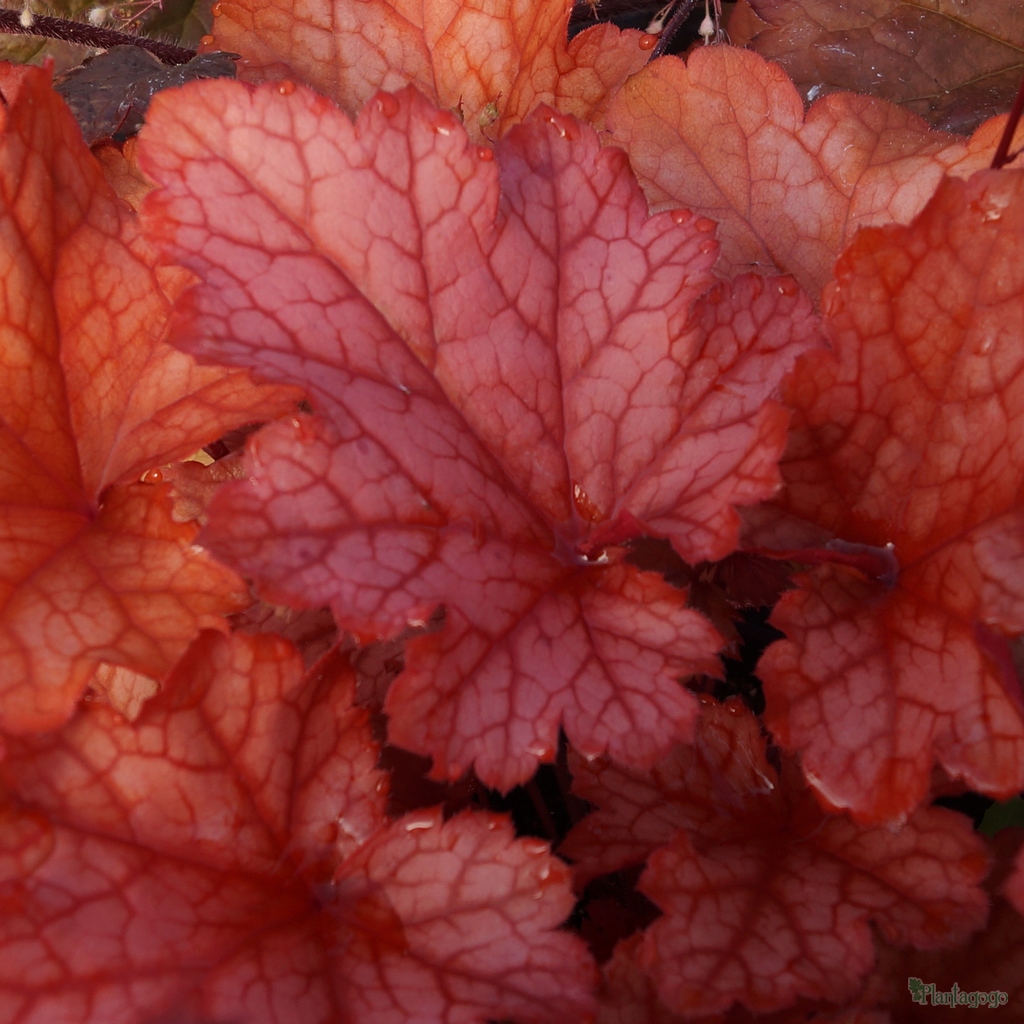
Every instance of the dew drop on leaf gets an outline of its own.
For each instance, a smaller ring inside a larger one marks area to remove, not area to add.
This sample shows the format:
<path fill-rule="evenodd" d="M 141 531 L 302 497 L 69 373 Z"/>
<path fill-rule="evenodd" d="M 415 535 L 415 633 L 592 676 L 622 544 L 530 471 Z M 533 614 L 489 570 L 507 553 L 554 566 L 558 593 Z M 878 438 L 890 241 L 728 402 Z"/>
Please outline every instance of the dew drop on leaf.
<path fill-rule="evenodd" d="M 534 856 L 547 855 L 549 852 L 549 844 L 544 840 L 533 838 L 526 838 L 521 841 L 523 850 L 528 854 Z"/>
<path fill-rule="evenodd" d="M 432 828 L 436 823 L 435 817 L 431 814 L 418 816 L 410 815 L 406 817 L 402 823 L 406 831 L 410 832 Z"/>
<path fill-rule="evenodd" d="M 377 98 L 377 106 L 379 110 L 385 117 L 390 118 L 394 117 L 398 113 L 399 107 L 397 99 L 392 95 L 388 93 L 380 93 Z"/>

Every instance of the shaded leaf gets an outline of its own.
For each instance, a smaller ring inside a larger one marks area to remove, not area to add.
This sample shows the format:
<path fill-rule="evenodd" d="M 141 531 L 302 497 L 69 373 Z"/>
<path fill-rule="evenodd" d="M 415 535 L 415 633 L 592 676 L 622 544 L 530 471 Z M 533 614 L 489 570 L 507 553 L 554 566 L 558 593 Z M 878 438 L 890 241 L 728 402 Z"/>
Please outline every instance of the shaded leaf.
<path fill-rule="evenodd" d="M 496 154 L 469 146 L 460 125 L 410 90 L 374 101 L 355 126 L 314 93 L 207 82 L 154 107 L 141 143 L 145 170 L 165 187 L 146 199 L 151 231 L 206 282 L 182 306 L 177 342 L 208 358 L 249 365 L 280 380 L 303 382 L 323 419 L 303 419 L 263 431 L 249 446 L 250 483 L 226 488 L 214 502 L 204 542 L 257 579 L 267 599 L 302 607 L 329 602 L 340 625 L 362 637 L 395 635 L 445 606 L 445 629 L 409 640 L 406 670 L 387 695 L 392 741 L 434 758 L 436 777 L 456 777 L 472 764 L 487 783 L 508 789 L 553 757 L 560 723 L 581 749 L 649 765 L 689 732 L 694 702 L 676 680 L 695 671 L 717 672 L 715 630 L 658 576 L 639 574 L 610 549 L 651 523 L 688 558 L 719 557 L 734 548 L 738 522 L 733 506 L 773 492 L 787 415 L 768 398 L 798 352 L 817 342 L 809 304 L 791 281 L 748 281 L 713 293 L 689 322 L 690 304 L 710 282 L 711 226 L 682 212 L 652 218 L 620 152 L 600 149 L 594 132 L 549 111 L 510 135 Z M 288 143 L 276 125 L 291 124 Z"/>
<path fill-rule="evenodd" d="M 986 927 L 961 949 L 928 951 L 892 948 L 884 942 L 879 944 L 879 959 L 856 1002 L 890 1012 L 892 1020 L 914 1024 L 930 1024 L 940 1012 L 944 1018 L 960 1024 L 977 1018 L 980 1011 L 1008 1021 L 1019 1020 L 1024 988 L 1024 921 L 999 893 L 1023 833 L 1018 831 L 1014 837 L 1005 833 L 994 842 L 995 867 L 985 886 L 990 896 L 992 907 Z M 918 989 L 925 999 L 921 1003 L 913 999 L 911 977 L 934 988 L 936 998 Z M 937 994 L 962 992 L 960 1005 L 941 1004 Z"/>
<path fill-rule="evenodd" d="M 115 46 L 88 59 L 84 64 L 65 73 L 55 83 L 55 88 L 68 104 L 89 146 L 109 138 L 120 144 L 138 132 L 152 96 L 159 90 L 175 87 L 193 79 L 235 77 L 235 63 L 230 55 L 216 52 L 203 54 L 182 65 L 166 66 L 154 55 L 135 45 Z"/>
<path fill-rule="evenodd" d="M 161 0 L 160 4 L 145 18 L 143 31 L 152 38 L 166 39 L 187 47 L 195 47 L 205 35 L 209 33 L 213 21 L 211 0 Z"/>
<path fill-rule="evenodd" d="M 758 53 L 780 63 L 806 98 L 838 89 L 882 97 L 904 105 L 940 129 L 968 133 L 990 116 L 1009 110 L 1024 72 L 1024 3 L 1016 0 L 934 0 L 923 3 L 908 3 L 903 0 L 859 0 L 855 3 L 830 0 L 750 0 L 751 6 L 771 27 L 756 35 L 751 44 Z"/>
<path fill-rule="evenodd" d="M 21 817 L 14 845 L 6 829 L 4 849 L 40 849 L 19 879 L 20 910 L 0 921 L 0 990 L 13 1019 L 147 1022 L 162 1015 L 256 1024 L 422 1021 L 427 1000 L 434 1018 L 476 1022 L 508 1016 L 533 1022 L 574 1022 L 587 1017 L 593 969 L 579 940 L 553 930 L 572 906 L 566 869 L 537 841 L 515 840 L 507 823 L 492 815 L 464 815 L 442 825 L 438 814 L 423 813 L 388 825 L 384 816 L 386 786 L 364 712 L 351 706 L 353 675 L 336 657 L 323 660 L 306 675 L 292 645 L 274 636 L 224 638 L 206 632 L 177 668 L 174 688 L 149 702 L 133 726 L 99 705 L 82 712 L 61 732 L 11 743 L 3 771 L 12 793 L 34 818 Z M 34 822 L 49 827 L 49 842 Z"/>
<path fill-rule="evenodd" d="M 766 721 L 785 748 L 800 751 L 807 775 L 824 799 L 866 821 L 901 820 L 924 798 L 933 760 L 975 790 L 1003 799 L 1024 788 L 1024 708 L 1006 637 L 1024 631 L 1024 357 L 1019 340 L 1024 307 L 1024 173 L 1007 171 L 979 173 L 968 183 L 948 179 L 913 225 L 864 231 L 839 262 L 836 282 L 825 295 L 826 326 L 835 353 L 810 356 L 799 367 L 787 396 L 797 411 L 785 465 L 784 509 L 837 537 L 832 553 L 858 555 L 879 563 L 875 579 L 852 565 L 826 564 L 802 579 L 800 588 L 783 596 L 770 620 L 789 637 L 769 648 L 758 667 L 767 698 Z"/>
<path fill-rule="evenodd" d="M 469 6 L 457 0 L 419 4 L 401 0 L 368 0 L 356 4 L 343 0 L 317 0 L 299 5 L 292 0 L 222 0 L 216 5 L 212 47 L 242 54 L 239 77 L 252 82 L 288 78 L 313 86 L 354 117 L 379 89 L 396 90 L 413 83 L 438 106 L 458 112 L 475 142 L 495 138 L 544 102 L 587 120 L 601 114 L 612 91 L 647 62 L 649 53 L 639 47 L 640 31 L 621 32 L 606 23 L 565 42 L 571 5 L 564 0 L 486 0 Z"/>
<path fill-rule="evenodd" d="M 743 809 L 760 801 L 776 787 L 775 772 L 765 759 L 764 743 L 758 721 L 735 701 L 721 707 L 705 696 L 693 746 L 676 746 L 669 755 L 644 774 L 631 773 L 600 758 L 589 762 L 570 750 L 573 793 L 599 808 L 574 827 L 560 847 L 560 854 L 575 862 L 574 870 L 579 887 L 595 876 L 644 863 L 651 852 L 668 843 L 678 829 L 688 829 L 706 840 L 726 841 L 746 834 Z"/>
<path fill-rule="evenodd" d="M 1017 854 L 1013 872 L 1007 880 L 1004 890 L 1004 894 L 1007 900 L 1017 911 L 1019 915 L 1024 916 L 1024 846 Z M 1024 949 L 1024 934 L 1022 934 L 1020 944 Z"/>
<path fill-rule="evenodd" d="M 678 751 L 649 773 L 610 768 L 588 779 L 580 791 L 600 808 L 569 837 L 574 855 L 585 852 L 585 866 L 622 862 L 618 833 L 633 818 L 640 841 L 665 843 L 651 853 L 639 886 L 665 913 L 646 930 L 636 961 L 655 984 L 659 1000 L 672 1012 L 694 1017 L 724 1011 L 737 1002 L 757 1013 L 787 1008 L 800 998 L 845 1002 L 857 992 L 875 957 L 869 921 L 893 944 L 940 949 L 960 944 L 986 921 L 987 900 L 978 883 L 989 867 L 984 845 L 964 817 L 937 807 L 918 811 L 897 833 L 887 828 L 865 828 L 821 810 L 791 763 L 785 761 L 780 775 L 767 761 L 757 721 L 736 698 L 723 705 L 705 701 L 693 755 Z M 647 793 L 661 793 L 661 812 L 649 814 Z"/>
<path fill-rule="evenodd" d="M 0 299 L 3 357 L 0 366 L 0 508 L 0 721 L 6 730 L 52 728 L 66 717 L 99 662 L 111 662 L 160 678 L 200 628 L 223 626 L 220 616 L 248 603 L 243 581 L 191 544 L 197 527 L 172 521 L 166 488 L 135 483 L 153 464 L 178 458 L 254 414 L 273 415 L 289 407 L 299 392 L 278 387 L 254 388 L 246 373 L 200 367 L 162 342 L 169 306 L 133 217 L 114 196 L 43 69 L 25 68 L 5 71 L 0 169 L 3 291 Z"/>
<path fill-rule="evenodd" d="M 626 149 L 654 210 L 681 204 L 720 222 L 721 270 L 731 274 L 753 265 L 789 272 L 814 295 L 827 282 L 834 262 L 860 227 L 891 222 L 907 223 L 922 209 L 945 173 L 965 176 L 989 164 L 999 136 L 995 125 L 985 127 L 970 141 L 932 130 L 911 112 L 878 99 L 838 93 L 815 102 L 805 115 L 801 99 L 782 70 L 753 53 L 722 45 L 696 49 L 685 64 L 672 56 L 656 61 L 632 78 L 615 94 L 608 112 L 609 141 Z"/>

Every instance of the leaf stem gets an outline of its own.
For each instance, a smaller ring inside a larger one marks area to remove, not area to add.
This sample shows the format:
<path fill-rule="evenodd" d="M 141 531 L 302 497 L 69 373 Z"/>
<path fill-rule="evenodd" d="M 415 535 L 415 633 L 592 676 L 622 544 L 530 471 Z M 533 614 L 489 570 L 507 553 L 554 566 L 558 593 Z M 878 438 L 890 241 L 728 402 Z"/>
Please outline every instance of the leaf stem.
<path fill-rule="evenodd" d="M 999 169 L 1016 158 L 1020 151 L 1011 155 L 1009 151 L 1019 123 L 1024 112 L 1024 76 L 1022 76 L 1021 83 L 999 144 L 991 162 L 991 169 Z"/>
<path fill-rule="evenodd" d="M 658 42 L 652 50 L 649 59 L 651 61 L 667 53 L 672 42 L 683 23 L 689 16 L 696 5 L 697 0 L 680 0 L 670 19 L 665 25 L 660 34 Z"/>
<path fill-rule="evenodd" d="M 22 25 L 19 10 L 0 10 L 0 32 L 48 37 L 99 49 L 107 49 L 120 45 L 134 45 L 150 52 L 167 64 L 185 64 L 196 56 L 195 50 L 81 22 L 36 14 L 28 26 Z"/>

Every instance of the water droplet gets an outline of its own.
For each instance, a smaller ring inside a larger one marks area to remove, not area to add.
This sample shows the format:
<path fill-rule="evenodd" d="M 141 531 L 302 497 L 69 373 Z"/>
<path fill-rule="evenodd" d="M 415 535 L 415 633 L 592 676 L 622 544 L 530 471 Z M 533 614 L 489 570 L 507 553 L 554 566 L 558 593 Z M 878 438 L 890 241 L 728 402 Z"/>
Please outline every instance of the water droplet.
<path fill-rule="evenodd" d="M 791 278 L 785 277 L 778 280 L 777 284 L 780 293 L 788 297 L 795 297 L 799 292 L 799 286 L 796 281 Z"/>
<path fill-rule="evenodd" d="M 289 80 L 286 80 L 279 83 L 278 88 L 278 92 L 283 96 L 287 96 L 293 94 L 295 91 L 295 83 Z"/>
<path fill-rule="evenodd" d="M 447 111 L 438 111 L 434 118 L 431 125 L 435 133 L 444 136 L 449 136 L 458 125 L 457 119 L 454 115 Z"/>
<path fill-rule="evenodd" d="M 141 478 L 141 482 L 151 484 L 161 483 L 164 479 L 161 469 L 155 468 L 146 471 Z"/>
<path fill-rule="evenodd" d="M 698 231 L 705 232 L 710 232 L 715 230 L 717 226 L 716 222 L 705 217 L 701 217 L 696 221 L 694 226 Z"/>
<path fill-rule="evenodd" d="M 718 246 L 717 242 L 713 240 L 709 240 L 700 244 L 699 251 L 703 254 L 709 254 L 717 250 Z"/>
<path fill-rule="evenodd" d="M 199 41 L 201 45 L 208 46 L 214 43 L 214 37 L 211 35 L 203 35 Z"/>
<path fill-rule="evenodd" d="M 532 856 L 547 855 L 549 852 L 549 846 L 547 842 L 543 840 L 535 838 L 525 838 L 520 841 L 524 852 Z"/>
<path fill-rule="evenodd" d="M 491 162 L 494 158 L 493 150 L 485 146 L 479 146 L 477 149 L 477 155 L 480 160 L 486 162 Z"/>
<path fill-rule="evenodd" d="M 602 518 L 602 514 L 599 508 L 589 497 L 583 489 L 578 483 L 573 483 L 573 500 L 576 510 L 580 517 L 589 522 L 594 523 L 598 522 Z"/>
<path fill-rule="evenodd" d="M 399 104 L 397 98 L 388 93 L 379 93 L 376 99 L 378 109 L 385 117 L 390 118 L 395 116 L 399 110 Z"/>
<path fill-rule="evenodd" d="M 436 817 L 432 814 L 418 816 L 410 814 L 403 820 L 403 824 L 406 831 L 410 832 L 432 828 L 436 823 Z"/>
<path fill-rule="evenodd" d="M 220 16 L 223 11 L 223 4 L 219 2 L 213 4 L 211 11 L 212 15 L 216 17 Z"/>
<path fill-rule="evenodd" d="M 656 46 L 659 36 L 648 33 L 644 33 L 640 38 L 638 44 L 640 49 L 647 51 L 652 49 Z"/>
<path fill-rule="evenodd" d="M 676 209 L 671 211 L 671 217 L 675 224 L 682 225 L 688 222 L 692 217 L 692 212 L 686 209 Z"/>

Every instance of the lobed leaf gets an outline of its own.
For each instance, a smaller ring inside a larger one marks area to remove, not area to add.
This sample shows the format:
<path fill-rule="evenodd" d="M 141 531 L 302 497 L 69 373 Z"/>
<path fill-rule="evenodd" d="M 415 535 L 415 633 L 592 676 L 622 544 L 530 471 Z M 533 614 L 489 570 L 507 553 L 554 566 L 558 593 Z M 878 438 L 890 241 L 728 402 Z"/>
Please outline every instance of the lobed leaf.
<path fill-rule="evenodd" d="M 732 274 L 757 265 L 791 274 L 814 296 L 829 279 L 834 262 L 861 227 L 892 222 L 907 223 L 920 212 L 945 174 L 967 175 L 989 164 L 999 136 L 987 125 L 970 140 L 935 131 L 911 112 L 876 98 L 837 93 L 816 101 L 805 114 L 802 100 L 783 70 L 750 51 L 716 45 L 694 51 L 685 63 L 673 56 L 656 61 L 628 80 L 612 99 L 608 112 L 609 141 L 625 149 L 654 210 L 682 204 L 719 222 L 722 247 L 721 270 Z"/>
<path fill-rule="evenodd" d="M 1 74 L 6 105 L 0 113 L 0 263 L 3 285 L 0 295 L 0 563 L 0 723 L 5 730 L 53 728 L 67 717 L 99 662 L 120 664 L 160 678 L 201 628 L 222 624 L 221 616 L 248 601 L 242 580 L 191 544 L 196 528 L 173 522 L 165 489 L 136 483 L 152 466 L 184 456 L 230 427 L 287 410 L 299 394 L 294 388 L 255 387 L 246 373 L 202 367 L 162 342 L 170 306 L 132 214 L 117 201 L 43 69 L 7 69 Z"/>
<path fill-rule="evenodd" d="M 354 674 L 338 657 L 327 657 L 305 674 L 296 649 L 279 637 L 203 634 L 176 670 L 175 687 L 150 701 L 132 725 L 101 705 L 84 710 L 60 732 L 11 742 L 2 773 L 21 814 L 16 831 L 5 830 L 5 858 L 14 846 L 26 871 L 17 878 L 20 911 L 0 922 L 0 996 L 12 1022 L 73 1019 L 83 1024 L 146 1021 L 188 1012 L 207 1020 L 235 1020 L 241 1012 L 249 1024 L 339 1024 L 347 1020 L 422 1022 L 426 991 L 437 1017 L 477 1022 L 514 1013 L 524 1020 L 550 1022 L 584 1020 L 590 1006 L 591 965 L 580 941 L 553 930 L 572 905 L 566 870 L 535 842 L 514 840 L 509 826 L 497 817 L 466 815 L 442 825 L 437 814 L 385 822 L 386 778 L 378 769 L 366 713 L 352 706 Z"/>
<path fill-rule="evenodd" d="M 805 770 L 823 799 L 865 821 L 903 820 L 927 793 L 933 759 L 972 788 L 1004 799 L 1024 787 L 1024 706 L 1006 639 L 1024 630 L 1022 528 L 1024 524 L 1024 359 L 1019 328 L 1024 319 L 1024 173 L 982 172 L 966 183 L 948 179 L 913 225 L 863 231 L 838 264 L 836 284 L 825 294 L 826 326 L 835 353 L 812 355 L 798 368 L 788 395 L 797 413 L 785 463 L 784 509 L 837 537 L 835 551 L 866 553 L 888 568 L 873 579 L 855 567 L 827 564 L 802 579 L 801 588 L 783 596 L 771 621 L 789 637 L 768 649 L 759 666 L 767 698 L 766 721 L 784 747 L 801 752 Z"/>
<path fill-rule="evenodd" d="M 463 813 L 444 823 L 439 809 L 408 814 L 378 836 L 338 872 L 337 883 L 343 898 L 368 891 L 376 894 L 375 908 L 361 907 L 364 926 L 335 962 L 355 1017 L 370 1024 L 453 1019 L 481 1022 L 499 1017 L 511 1017 L 524 1023 L 592 1020 L 594 967 L 580 939 L 555 929 L 574 907 L 566 866 L 551 855 L 547 843 L 534 839 L 515 839 L 510 822 L 495 815 Z M 379 926 L 393 914 L 402 923 L 402 939 Z"/>
<path fill-rule="evenodd" d="M 693 755 L 679 750 L 648 773 L 608 770 L 588 779 L 580 791 L 599 808 L 570 835 L 573 853 L 585 855 L 584 871 L 606 870 L 636 858 L 641 843 L 663 843 L 651 853 L 639 886 L 665 914 L 647 929 L 635 961 L 654 983 L 659 1000 L 669 1011 L 691 1017 L 723 1012 L 738 1002 L 757 1014 L 790 1007 L 799 998 L 845 1001 L 855 994 L 875 959 L 869 921 L 892 943 L 930 949 L 959 945 L 985 922 L 988 902 L 978 883 L 989 867 L 985 848 L 965 818 L 937 807 L 918 811 L 899 831 L 859 826 L 845 817 L 826 814 L 816 805 L 794 765 L 784 762 L 781 775 L 767 763 L 756 720 L 735 698 L 726 704 L 704 703 Z M 631 816 L 642 827 L 631 850 L 617 844 L 619 832 Z M 659 792 L 663 805 L 657 818 L 645 810 L 645 793 Z"/>
<path fill-rule="evenodd" d="M 600 758 L 589 762 L 570 749 L 569 764 L 573 779 L 573 793 L 598 808 L 574 826 L 558 850 L 573 863 L 578 888 L 595 877 L 645 862 L 651 853 L 670 842 L 677 830 L 686 828 L 706 839 L 725 842 L 750 832 L 750 821 L 745 816 L 761 814 L 760 807 L 776 788 L 775 772 L 766 760 L 759 722 L 736 703 L 728 703 L 721 712 L 711 698 L 705 698 L 693 745 L 675 747 L 669 755 L 644 774 L 627 771 Z"/>
<path fill-rule="evenodd" d="M 690 306 L 710 282 L 711 224 L 680 212 L 652 218 L 620 152 L 600 149 L 594 132 L 549 111 L 510 133 L 496 154 L 470 146 L 459 123 L 410 90 L 377 98 L 354 125 L 313 93 L 217 83 L 191 88 L 166 104 L 158 95 L 141 146 L 145 170 L 164 187 L 146 199 L 150 231 L 204 283 L 185 298 L 175 338 L 192 352 L 306 387 L 320 417 L 274 426 L 249 445 L 250 483 L 228 486 L 213 503 L 203 542 L 258 580 L 264 596 L 296 606 L 330 604 L 340 626 L 364 637 L 396 634 L 445 607 L 445 629 L 410 641 L 405 673 L 389 691 L 392 740 L 434 758 L 437 777 L 456 777 L 473 763 L 484 781 L 508 790 L 553 756 L 560 723 L 581 750 L 650 765 L 690 731 L 694 704 L 677 677 L 716 670 L 717 632 L 658 577 L 641 574 L 604 549 L 635 534 L 643 517 L 693 560 L 729 553 L 739 530 L 732 506 L 774 492 L 787 416 L 769 398 L 797 354 L 818 342 L 810 305 L 791 281 L 749 281 L 714 293 L 691 321 Z"/>
<path fill-rule="evenodd" d="M 319 0 L 299 5 L 290 0 L 232 0 L 216 6 L 212 47 L 242 54 L 239 77 L 252 83 L 291 78 L 315 88 L 354 117 L 379 89 L 396 91 L 412 83 L 440 107 L 458 112 L 474 142 L 496 137 L 542 104 L 552 104 L 564 112 L 597 121 L 620 82 L 643 66 L 650 54 L 639 46 L 641 33 L 603 25 L 582 33 L 567 44 L 567 26 L 573 3 L 561 0 L 485 0 L 469 5 L 453 0 L 426 4 L 397 0 Z"/>

